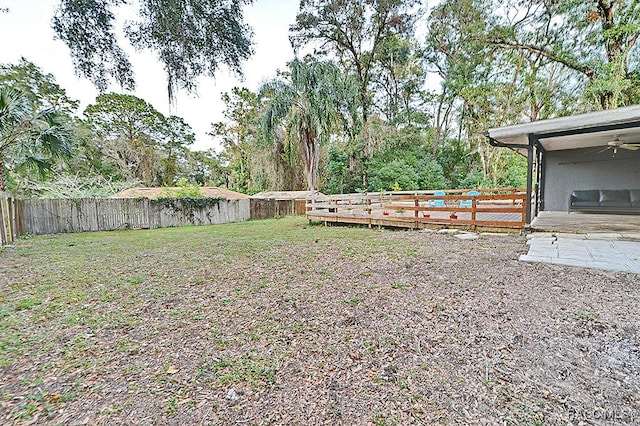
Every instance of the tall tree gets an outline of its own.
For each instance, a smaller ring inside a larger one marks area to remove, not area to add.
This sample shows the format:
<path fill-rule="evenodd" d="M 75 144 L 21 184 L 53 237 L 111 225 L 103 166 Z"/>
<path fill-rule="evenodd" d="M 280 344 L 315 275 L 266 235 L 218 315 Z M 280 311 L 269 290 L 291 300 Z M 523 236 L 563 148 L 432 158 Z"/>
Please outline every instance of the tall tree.
<path fill-rule="evenodd" d="M 414 17 L 408 12 L 412 7 L 420 3 L 419 0 L 359 0 L 355 1 L 337 0 L 302 0 L 295 24 L 290 27 L 290 40 L 296 51 L 303 46 L 317 46 L 337 60 L 346 72 L 355 75 L 359 85 L 360 104 L 363 125 L 371 112 L 371 95 L 369 91 L 374 67 L 379 58 L 379 54 L 384 41 L 398 34 L 407 34 L 412 32 Z"/>
<path fill-rule="evenodd" d="M 259 91 L 260 96 L 267 99 L 266 109 L 263 120 L 263 130 L 273 139 L 278 127 L 282 126 L 286 131 L 288 143 L 296 141 L 303 150 L 308 189 L 312 191 L 318 189 L 319 142 L 329 140 L 331 130 L 336 124 L 340 111 L 340 94 L 338 90 L 341 77 L 339 70 L 332 62 L 322 62 L 308 58 L 304 61 L 295 58 L 289 65 L 290 72 L 285 79 L 275 79 L 264 84 Z"/>
<path fill-rule="evenodd" d="M 574 72 L 577 78 L 586 81 L 586 94 L 594 100 L 594 104 L 604 109 L 633 104 L 640 101 L 640 49 L 637 44 L 640 33 L 640 3 L 636 0 L 562 0 L 554 1 L 536 0 L 530 2 L 528 8 L 519 11 L 517 18 L 504 22 L 509 16 L 502 16 L 503 25 L 497 25 L 489 35 L 489 42 L 504 49 L 525 51 L 538 55 L 548 61 L 559 64 Z"/>
<path fill-rule="evenodd" d="M 471 0 L 445 0 L 432 10 L 426 40 L 426 59 L 431 72 L 435 72 L 441 80 L 441 92 L 435 96 L 434 127 L 436 134 L 433 146 L 433 155 L 436 155 L 441 143 L 447 139 L 454 125 L 463 126 L 462 119 L 455 120 L 456 113 L 462 108 L 460 104 L 461 100 L 472 85 L 486 81 L 486 73 L 491 63 L 491 50 L 486 44 L 478 40 L 478 34 L 485 33 L 489 14 L 486 2 Z M 454 135 L 459 137 L 462 131 L 460 126 Z"/>
<path fill-rule="evenodd" d="M 192 145 L 195 141 L 195 136 L 190 125 L 184 121 L 181 117 L 173 116 L 168 117 L 163 117 L 162 131 L 159 135 L 158 147 L 160 154 L 159 181 L 162 186 L 170 186 L 175 184 L 180 173 L 180 163 L 188 160 L 188 146 Z"/>
<path fill-rule="evenodd" d="M 423 85 L 426 76 L 424 59 L 420 50 L 410 38 L 396 35 L 383 42 L 380 50 L 378 62 L 372 79 L 375 91 L 374 100 L 378 100 L 378 108 L 390 122 L 409 124 L 424 122 L 424 116 L 419 109 L 424 99 Z"/>
<path fill-rule="evenodd" d="M 36 65 L 23 57 L 17 64 L 0 64 L 0 83 L 2 86 L 15 88 L 23 93 L 28 99 L 34 109 L 53 108 L 60 112 L 70 115 L 74 113 L 78 107 L 78 101 L 68 97 L 66 90 L 57 84 L 53 75 L 46 73 Z"/>
<path fill-rule="evenodd" d="M 252 31 L 243 21 L 242 7 L 253 0 L 139 0 L 138 20 L 126 25 L 125 34 L 136 49 L 148 49 L 156 53 L 166 72 L 170 100 L 176 90 L 183 88 L 190 92 L 195 89 L 197 76 L 205 75 L 213 76 L 223 63 L 240 74 L 242 62 L 252 54 L 251 39 Z M 134 76 L 128 56 L 119 44 L 115 28 L 117 10 L 129 2 L 122 0 L 61 0 L 52 22 L 55 33 L 68 45 L 77 72 L 92 81 L 101 91 L 105 91 L 112 79 L 126 89 L 134 89 Z"/>
<path fill-rule="evenodd" d="M 132 95 L 110 93 L 97 96 L 95 103 L 87 107 L 84 113 L 90 126 L 98 137 L 98 144 L 102 154 L 109 158 L 125 180 L 136 180 L 147 185 L 171 184 L 177 173 L 175 166 L 177 155 L 184 152 L 186 148 L 194 139 L 191 129 L 180 117 L 166 117 L 145 101 Z"/>
<path fill-rule="evenodd" d="M 16 167 L 24 167 L 36 169 L 39 173 L 44 173 L 50 168 L 56 159 L 70 157 L 73 152 L 73 133 L 69 130 L 68 123 L 64 115 L 52 108 L 35 110 L 27 95 L 15 89 L 9 88 L 0 88 L 0 191 L 6 190 L 6 174 L 8 169 Z"/>
<path fill-rule="evenodd" d="M 46 73 L 39 67 L 23 57 L 17 64 L 0 64 L 0 85 L 16 89 L 22 92 L 32 111 L 39 111 L 49 109 L 54 109 L 70 132 L 73 131 L 74 147 L 73 158 L 66 158 L 62 161 L 53 160 L 50 166 L 55 172 L 44 175 L 40 173 L 32 174 L 33 170 L 14 167 L 11 174 L 11 189 L 17 195 L 30 196 L 48 191 L 43 189 L 55 188 L 54 192 L 61 195 L 70 193 L 73 189 L 84 188 L 94 185 L 98 186 L 107 181 L 111 175 L 108 170 L 103 168 L 102 157 L 94 142 L 94 136 L 83 122 L 74 115 L 78 106 L 78 101 L 72 99 L 67 95 L 66 90 L 58 85 L 53 75 Z M 69 186 L 70 191 L 63 190 L 65 186 Z"/>
<path fill-rule="evenodd" d="M 223 159 L 212 149 L 205 151 L 187 151 L 185 159 L 181 162 L 179 176 L 186 179 L 191 183 L 200 186 L 208 185 L 225 187 L 229 188 L 229 170 Z"/>
<path fill-rule="evenodd" d="M 268 189 L 275 189 L 276 173 L 281 163 L 277 157 L 273 155 L 273 147 L 269 144 L 264 143 L 264 139 L 260 133 L 260 115 L 262 111 L 262 103 L 258 98 L 257 94 L 245 88 L 234 87 L 230 93 L 223 93 L 222 99 L 226 106 L 223 113 L 224 121 L 213 123 L 210 135 L 219 141 L 223 149 L 221 156 L 228 161 L 229 177 L 227 186 L 243 193 L 253 193 Z"/>

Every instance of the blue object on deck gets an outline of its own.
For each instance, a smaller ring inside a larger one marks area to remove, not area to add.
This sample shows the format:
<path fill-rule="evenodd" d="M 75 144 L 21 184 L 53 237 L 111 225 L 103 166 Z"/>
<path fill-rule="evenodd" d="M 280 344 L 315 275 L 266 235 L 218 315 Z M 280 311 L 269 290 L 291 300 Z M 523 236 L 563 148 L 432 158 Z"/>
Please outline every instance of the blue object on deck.
<path fill-rule="evenodd" d="M 444 200 L 429 200 L 428 205 L 432 207 L 444 207 Z M 446 195 L 445 191 L 440 190 L 436 191 L 435 191 L 433 195 L 436 196 L 444 196 Z"/>
<path fill-rule="evenodd" d="M 472 200 L 460 200 L 460 207 L 466 207 L 471 208 L 472 206 Z M 480 195 L 478 191 L 474 190 L 468 191 L 466 195 L 472 196 L 476 196 Z"/>

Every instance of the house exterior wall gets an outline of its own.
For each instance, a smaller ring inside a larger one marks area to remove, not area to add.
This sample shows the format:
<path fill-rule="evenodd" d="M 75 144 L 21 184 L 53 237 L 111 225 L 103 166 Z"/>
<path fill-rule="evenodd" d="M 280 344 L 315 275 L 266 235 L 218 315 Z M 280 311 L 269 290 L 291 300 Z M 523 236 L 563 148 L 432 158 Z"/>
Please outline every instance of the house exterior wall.
<path fill-rule="evenodd" d="M 640 151 L 633 151 L 621 149 L 614 155 L 611 149 L 598 153 L 593 147 L 581 149 L 554 151 L 548 151 L 545 156 L 545 179 L 543 191 L 544 211 L 567 211 L 570 194 L 573 190 L 582 189 L 640 189 Z"/>

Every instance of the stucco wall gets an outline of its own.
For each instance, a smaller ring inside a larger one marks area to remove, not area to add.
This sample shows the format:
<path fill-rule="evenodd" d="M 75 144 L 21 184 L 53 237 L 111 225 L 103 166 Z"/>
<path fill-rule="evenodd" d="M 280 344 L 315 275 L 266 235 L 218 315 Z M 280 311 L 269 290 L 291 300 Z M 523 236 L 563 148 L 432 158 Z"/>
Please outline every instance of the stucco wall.
<path fill-rule="evenodd" d="M 546 179 L 543 193 L 544 205 L 544 211 L 567 211 L 569 196 L 574 189 L 640 189 L 640 152 L 620 149 L 613 157 L 613 150 L 607 150 L 597 154 L 598 148 L 586 148 L 577 150 L 549 151 L 546 155 Z"/>

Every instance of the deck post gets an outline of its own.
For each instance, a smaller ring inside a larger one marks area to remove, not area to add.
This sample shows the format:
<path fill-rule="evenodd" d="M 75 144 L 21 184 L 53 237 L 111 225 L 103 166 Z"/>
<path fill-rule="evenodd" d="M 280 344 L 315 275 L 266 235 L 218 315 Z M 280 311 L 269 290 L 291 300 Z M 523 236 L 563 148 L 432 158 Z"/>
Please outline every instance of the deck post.
<path fill-rule="evenodd" d="M 472 196 L 471 203 L 472 201 L 472 207 L 471 216 L 472 226 L 475 231 L 476 227 L 476 211 L 477 201 L 476 196 Z"/>

